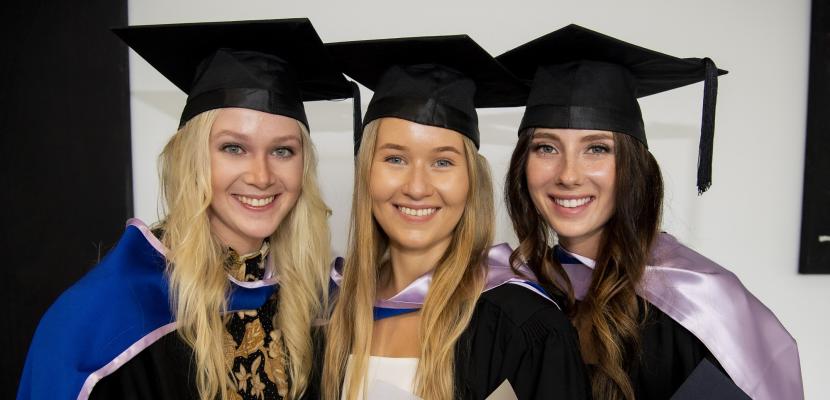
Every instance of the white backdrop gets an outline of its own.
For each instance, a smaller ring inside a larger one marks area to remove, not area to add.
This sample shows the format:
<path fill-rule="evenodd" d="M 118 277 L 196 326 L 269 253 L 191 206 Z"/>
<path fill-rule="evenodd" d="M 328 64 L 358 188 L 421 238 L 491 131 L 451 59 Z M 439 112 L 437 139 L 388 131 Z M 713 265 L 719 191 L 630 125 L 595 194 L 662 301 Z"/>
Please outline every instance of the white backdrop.
<path fill-rule="evenodd" d="M 799 343 L 807 399 L 830 399 L 830 346 L 826 346 L 830 324 L 827 310 L 830 306 L 830 276 L 797 275 L 801 211 L 809 47 L 810 2 L 806 0 L 784 1 L 715 0 L 685 1 L 511 1 L 507 2 L 430 0 L 400 2 L 391 0 L 331 1 L 307 0 L 293 2 L 258 0 L 135 0 L 129 3 L 129 24 L 146 24 L 298 17 L 309 17 L 325 42 L 376 38 L 468 33 L 494 56 L 572 22 L 651 49 L 681 57 L 709 57 L 731 73 L 720 78 L 714 156 L 713 187 L 703 197 L 696 196 L 695 177 L 702 94 L 702 83 L 640 100 L 652 151 L 660 163 L 667 186 L 664 228 L 691 246 L 735 272 L 757 297 L 773 310 Z M 136 215 L 149 223 L 159 218 L 156 157 L 176 127 L 185 96 L 135 54 L 131 53 L 133 177 Z M 351 101 L 306 103 L 312 134 L 320 155 L 320 182 L 333 214 L 331 221 L 335 251 L 343 254 L 352 187 Z M 480 111 L 481 152 L 490 160 L 499 200 L 498 241 L 516 242 L 501 202 L 501 186 L 522 112 L 521 108 Z M 363 88 L 364 110 L 372 92 Z"/>

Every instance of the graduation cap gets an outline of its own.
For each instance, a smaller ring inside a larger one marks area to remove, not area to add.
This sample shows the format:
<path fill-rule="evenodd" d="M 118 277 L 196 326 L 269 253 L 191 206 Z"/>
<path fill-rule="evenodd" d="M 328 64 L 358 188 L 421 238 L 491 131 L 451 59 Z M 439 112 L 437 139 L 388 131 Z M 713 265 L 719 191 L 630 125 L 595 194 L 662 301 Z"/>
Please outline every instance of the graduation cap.
<path fill-rule="evenodd" d="M 518 77 L 533 84 L 526 103 L 527 107 L 519 131 L 533 127 L 586 129 L 606 130 L 630 135 L 647 146 L 642 117 L 637 98 L 704 81 L 703 113 L 699 151 L 697 185 L 699 194 L 705 192 L 711 185 L 711 169 L 717 82 L 717 77 L 728 72 L 717 69 L 711 59 L 679 58 L 640 47 L 573 24 L 520 46 L 497 57 L 499 61 Z"/>
<path fill-rule="evenodd" d="M 308 18 L 295 19 L 156 25 L 134 26 L 112 29 L 121 39 L 188 96 L 180 121 L 180 127 L 193 117 L 205 111 L 226 107 L 241 107 L 294 118 L 309 127 L 302 101 L 327 100 L 355 97 L 356 117 L 359 122 L 359 94 L 356 83 L 348 82 L 334 64 Z"/>
<path fill-rule="evenodd" d="M 421 124 L 451 129 L 471 139 L 478 148 L 480 143 L 476 107 L 523 106 L 530 88 L 509 72 L 467 35 L 455 35 L 356 41 L 326 44 L 328 48 L 345 73 L 374 92 L 363 121 L 363 126 L 376 119 L 384 117 L 397 117 Z M 355 154 L 359 146 L 362 134 L 362 129 L 355 131 Z"/>

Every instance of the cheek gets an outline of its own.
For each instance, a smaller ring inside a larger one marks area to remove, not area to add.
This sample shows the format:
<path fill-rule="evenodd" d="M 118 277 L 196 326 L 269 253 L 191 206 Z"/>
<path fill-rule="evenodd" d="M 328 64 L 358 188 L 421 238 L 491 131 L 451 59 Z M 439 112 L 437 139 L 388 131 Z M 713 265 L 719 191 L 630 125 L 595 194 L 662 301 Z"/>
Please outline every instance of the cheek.
<path fill-rule="evenodd" d="M 303 161 L 302 157 L 297 157 L 286 163 L 280 163 L 275 166 L 275 172 L 283 183 L 287 191 L 293 192 L 297 192 L 301 189 L 303 180 Z"/>
<path fill-rule="evenodd" d="M 399 178 L 396 174 L 390 171 L 382 165 L 378 165 L 370 170 L 369 175 L 369 182 L 368 182 L 370 198 L 375 201 L 385 201 L 390 199 L 400 185 Z"/>
<path fill-rule="evenodd" d="M 211 188 L 214 193 L 220 192 L 226 189 L 233 181 L 232 177 L 234 174 L 234 164 L 223 161 L 219 155 L 211 154 Z"/>
<path fill-rule="evenodd" d="M 449 174 L 446 176 L 440 176 L 433 179 L 433 185 L 440 193 L 445 203 L 449 206 L 456 206 L 465 207 L 469 191 L 470 185 L 468 176 L 465 169 L 465 173 Z"/>
<path fill-rule="evenodd" d="M 601 194 L 600 209 L 603 218 L 607 219 L 613 214 L 615 206 L 615 198 L 616 172 L 614 159 L 610 159 L 599 163 L 594 164 L 587 174 L 589 178 L 596 186 Z"/>
<path fill-rule="evenodd" d="M 547 185 L 554 181 L 555 173 L 555 164 L 552 162 L 545 162 L 531 155 L 528 160 L 525 171 L 528 189 L 535 202 L 537 196 L 546 196 Z"/>
<path fill-rule="evenodd" d="M 615 179 L 615 163 L 613 159 L 609 159 L 594 163 L 589 166 L 586 171 L 586 176 L 597 185 L 600 190 L 606 192 L 606 196 L 610 193 L 614 193 Z"/>

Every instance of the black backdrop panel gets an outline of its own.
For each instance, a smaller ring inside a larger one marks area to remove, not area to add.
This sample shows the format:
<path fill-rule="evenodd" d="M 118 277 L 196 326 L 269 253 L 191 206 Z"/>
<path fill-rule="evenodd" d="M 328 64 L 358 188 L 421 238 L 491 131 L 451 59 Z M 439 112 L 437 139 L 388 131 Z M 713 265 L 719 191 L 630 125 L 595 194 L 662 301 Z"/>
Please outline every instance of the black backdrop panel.
<path fill-rule="evenodd" d="M 830 274 L 830 111 L 830 55 L 830 0 L 813 0 L 810 46 L 810 62 L 806 145 L 801 243 L 799 272 L 807 274 Z"/>
<path fill-rule="evenodd" d="M 99 257 L 115 244 L 132 209 L 129 101 L 127 50 L 108 29 L 127 23 L 127 0 L 92 0 L 80 2 L 38 1 L 4 1 L 0 53 L 0 128 L 2 132 L 0 162 L 0 210 L 3 225 L 1 250 L 4 260 L 0 274 L 0 296 L 5 314 L 0 332 L 2 363 L 0 398 L 14 398 L 31 336 L 42 314 L 58 295 L 91 268 Z"/>

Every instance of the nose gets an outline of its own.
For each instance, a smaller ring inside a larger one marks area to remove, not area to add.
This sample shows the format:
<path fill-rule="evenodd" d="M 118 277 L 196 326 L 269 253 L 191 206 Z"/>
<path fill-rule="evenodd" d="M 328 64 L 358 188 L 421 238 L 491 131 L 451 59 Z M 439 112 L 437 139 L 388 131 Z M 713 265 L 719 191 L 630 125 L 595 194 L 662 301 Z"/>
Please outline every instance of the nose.
<path fill-rule="evenodd" d="M 258 188 L 263 189 L 267 188 L 275 183 L 275 175 L 269 162 L 267 155 L 263 157 L 253 157 L 250 162 L 247 173 L 245 175 L 245 183 L 249 184 Z"/>
<path fill-rule="evenodd" d="M 558 176 L 558 181 L 557 183 L 566 188 L 577 187 L 582 183 L 582 172 L 581 167 L 578 161 L 578 157 L 565 154 L 562 155 L 561 162 L 561 167 Z"/>
<path fill-rule="evenodd" d="M 402 193 L 407 196 L 415 200 L 426 198 L 433 194 L 434 188 L 431 182 L 430 176 L 423 166 L 416 165 L 408 171 L 405 183 L 402 188 Z"/>

